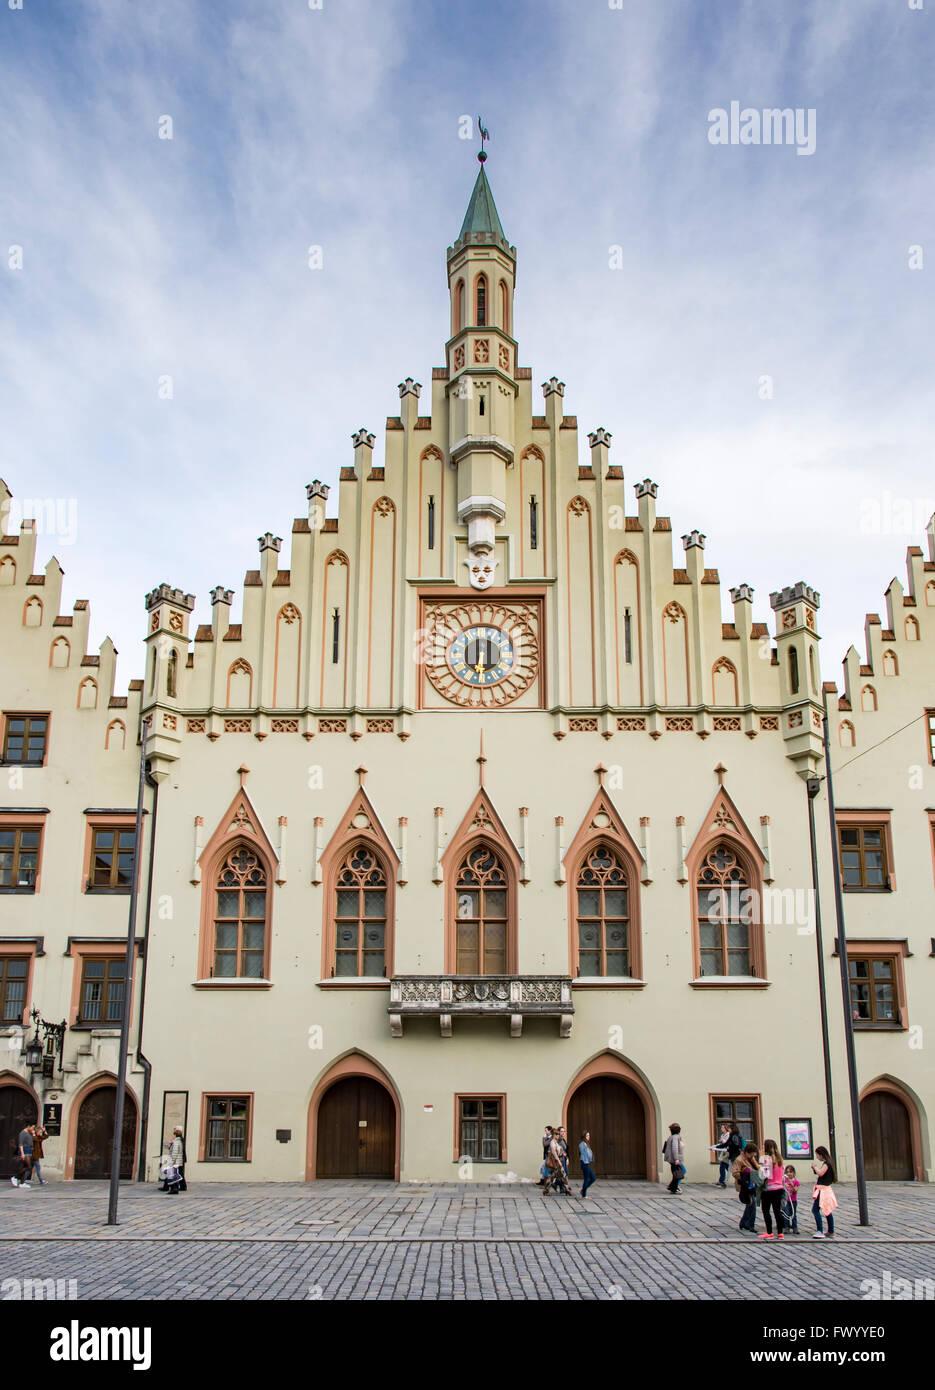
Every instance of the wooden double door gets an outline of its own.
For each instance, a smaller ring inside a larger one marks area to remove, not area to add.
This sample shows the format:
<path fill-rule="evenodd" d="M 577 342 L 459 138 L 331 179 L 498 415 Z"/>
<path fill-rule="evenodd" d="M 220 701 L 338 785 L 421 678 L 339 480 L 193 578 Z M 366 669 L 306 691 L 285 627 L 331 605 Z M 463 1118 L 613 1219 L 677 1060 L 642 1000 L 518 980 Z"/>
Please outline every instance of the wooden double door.
<path fill-rule="evenodd" d="M 876 1091 L 865 1097 L 860 1104 L 860 1108 L 866 1179 L 871 1180 L 912 1180 L 915 1176 L 913 1163 L 910 1114 L 905 1103 L 891 1092 Z"/>
<path fill-rule="evenodd" d="M 580 1175 L 578 1145 L 583 1131 L 590 1130 L 596 1176 L 600 1178 L 647 1178 L 645 1113 L 643 1103 L 636 1091 L 621 1079 L 610 1076 L 599 1076 L 584 1082 L 573 1095 L 568 1107 L 567 1127 L 572 1173 Z"/>
<path fill-rule="evenodd" d="M 20 1166 L 16 1148 L 19 1134 L 24 1127 L 37 1123 L 38 1115 L 37 1103 L 30 1093 L 16 1085 L 5 1085 L 0 1090 L 0 1177 L 7 1178 L 19 1174 Z"/>
<path fill-rule="evenodd" d="M 396 1116 L 393 1100 L 387 1089 L 374 1079 L 363 1076 L 351 1076 L 339 1080 L 324 1093 L 318 1108 L 316 1176 L 320 1178 L 395 1178 Z"/>
<path fill-rule="evenodd" d="M 90 1092 L 81 1102 L 77 1122 L 74 1174 L 75 1179 L 101 1179 L 110 1177 L 115 1116 L 116 1086 L 102 1086 Z M 124 1102 L 120 1170 L 120 1179 L 130 1179 L 132 1175 L 136 1135 L 136 1114 L 133 1102 L 128 1093 Z"/>

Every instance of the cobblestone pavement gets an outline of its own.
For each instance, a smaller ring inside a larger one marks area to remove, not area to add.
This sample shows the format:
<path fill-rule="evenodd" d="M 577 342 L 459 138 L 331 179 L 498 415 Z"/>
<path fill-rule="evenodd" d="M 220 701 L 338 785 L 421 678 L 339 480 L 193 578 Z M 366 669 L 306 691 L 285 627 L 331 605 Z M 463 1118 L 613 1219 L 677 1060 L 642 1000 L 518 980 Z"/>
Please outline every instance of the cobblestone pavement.
<path fill-rule="evenodd" d="M 871 1227 L 858 1227 L 855 1188 L 841 1185 L 834 1241 L 812 1241 L 813 1220 L 803 1205 L 800 1236 L 780 1243 L 758 1242 L 736 1230 L 741 1209 L 732 1190 L 692 1184 L 677 1198 L 649 1184 L 604 1181 L 587 1200 L 542 1197 L 536 1186 L 523 1184 L 413 1184 L 326 1182 L 311 1184 L 197 1184 L 175 1199 L 147 1184 L 121 1186 L 119 1227 L 106 1227 L 107 1186 L 99 1182 L 66 1183 L 23 1191 L 0 1188 L 0 1280 L 75 1279 L 78 1299 L 539 1299 L 861 1299 L 863 1280 L 935 1280 L 935 1185 L 878 1184 L 870 1187 Z"/>

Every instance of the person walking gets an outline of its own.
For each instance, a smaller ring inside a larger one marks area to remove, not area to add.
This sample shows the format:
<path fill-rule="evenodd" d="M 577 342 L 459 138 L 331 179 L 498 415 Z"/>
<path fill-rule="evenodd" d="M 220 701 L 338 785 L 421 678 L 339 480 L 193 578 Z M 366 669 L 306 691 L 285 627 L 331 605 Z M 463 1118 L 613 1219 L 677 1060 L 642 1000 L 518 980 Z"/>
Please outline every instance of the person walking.
<path fill-rule="evenodd" d="M 175 1126 L 173 1133 L 173 1137 L 168 1149 L 168 1162 L 175 1170 L 175 1176 L 167 1178 L 166 1189 L 170 1195 L 176 1195 L 180 1192 L 187 1191 L 187 1184 L 185 1180 L 185 1168 L 186 1158 L 183 1129 L 179 1126 Z"/>
<path fill-rule="evenodd" d="M 30 1178 L 32 1168 L 34 1143 L 31 1128 L 27 1126 L 20 1131 L 17 1141 L 17 1155 L 20 1165 L 19 1178 L 11 1175 L 11 1183 L 14 1187 L 31 1188 Z"/>
<path fill-rule="evenodd" d="M 552 1127 L 546 1124 L 542 1137 L 542 1163 L 540 1169 L 540 1177 L 537 1185 L 544 1186 L 548 1177 L 548 1159 L 549 1151 L 552 1139 Z"/>
<path fill-rule="evenodd" d="M 822 1228 L 822 1217 L 827 1218 L 827 1239 L 834 1236 L 834 1222 L 833 1213 L 838 1203 L 832 1187 L 835 1180 L 835 1171 L 829 1150 L 819 1145 L 816 1149 L 816 1161 L 811 1164 L 812 1170 L 817 1175 L 813 1192 L 812 1212 L 816 1222 L 817 1230 L 813 1238 L 826 1238 Z"/>
<path fill-rule="evenodd" d="M 761 1204 L 767 1231 L 760 1235 L 760 1240 L 770 1240 L 774 1238 L 771 1218 L 775 1216 L 777 1228 L 775 1238 L 784 1239 L 784 1221 L 781 1209 L 783 1199 L 785 1173 L 778 1147 L 774 1140 L 769 1139 L 764 1142 L 764 1152 L 761 1168 L 764 1178 L 764 1186 L 761 1198 Z"/>
<path fill-rule="evenodd" d="M 739 1230 L 755 1234 L 755 1228 L 757 1205 L 757 1196 L 761 1179 L 759 1154 L 756 1145 L 750 1142 L 745 1147 L 741 1155 L 736 1159 L 732 1170 L 740 1201 L 744 1204 L 744 1211 L 739 1222 Z"/>
<path fill-rule="evenodd" d="M 729 1155 L 730 1128 L 726 1123 L 722 1123 L 720 1136 L 716 1144 L 712 1146 L 715 1156 L 719 1163 L 719 1173 L 716 1185 L 722 1188 L 726 1188 L 726 1177 L 732 1160 Z"/>
<path fill-rule="evenodd" d="M 680 1194 L 680 1185 L 685 1175 L 684 1158 L 684 1142 L 681 1137 L 681 1126 L 677 1123 L 669 1125 L 670 1135 L 666 1141 L 663 1150 L 663 1159 L 669 1163 L 672 1176 L 670 1182 L 667 1186 L 667 1191 L 674 1195 Z"/>
<path fill-rule="evenodd" d="M 562 1167 L 567 1186 L 568 1185 L 569 1173 L 569 1148 L 566 1130 L 564 1126 L 560 1126 L 558 1131 L 559 1143 L 562 1155 Z"/>
<path fill-rule="evenodd" d="M 582 1199 L 587 1197 L 589 1187 L 596 1181 L 593 1166 L 594 1155 L 590 1145 L 590 1131 L 583 1131 L 579 1145 L 579 1159 L 583 1180 L 581 1194 Z"/>
<path fill-rule="evenodd" d="M 728 1161 L 732 1166 L 737 1158 L 744 1152 L 745 1146 L 745 1142 L 737 1125 L 731 1125 L 728 1140 Z"/>
<path fill-rule="evenodd" d="M 41 1186 L 47 1185 L 41 1174 L 41 1162 L 44 1157 L 43 1141 L 48 1135 L 46 1130 L 41 1125 L 29 1126 L 33 1136 L 33 1154 L 32 1177 L 36 1179 Z"/>
<path fill-rule="evenodd" d="M 553 1186 L 559 1190 L 568 1193 L 562 1166 L 562 1153 L 556 1126 L 553 1130 L 546 1160 L 547 1168 L 547 1176 L 543 1187 L 542 1196 L 547 1197 L 550 1193 Z"/>

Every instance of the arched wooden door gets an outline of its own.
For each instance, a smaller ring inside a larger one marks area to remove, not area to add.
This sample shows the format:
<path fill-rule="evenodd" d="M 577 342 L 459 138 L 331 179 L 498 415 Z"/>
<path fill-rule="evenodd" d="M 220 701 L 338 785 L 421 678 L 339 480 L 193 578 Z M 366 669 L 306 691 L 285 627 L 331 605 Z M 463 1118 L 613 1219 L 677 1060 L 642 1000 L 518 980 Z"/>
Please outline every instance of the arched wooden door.
<path fill-rule="evenodd" d="M 317 1128 L 317 1153 L 316 1176 L 320 1178 L 395 1178 L 396 1118 L 393 1100 L 386 1088 L 374 1079 L 364 1076 L 350 1076 L 339 1080 L 325 1092 L 319 1105 Z"/>
<path fill-rule="evenodd" d="M 77 1121 L 74 1172 L 75 1179 L 101 1179 L 110 1177 L 115 1114 L 116 1086 L 101 1086 L 87 1094 L 81 1103 Z M 136 1113 L 132 1099 L 127 1094 L 124 1105 L 120 1174 L 121 1179 L 130 1179 L 132 1175 L 136 1135 Z"/>
<path fill-rule="evenodd" d="M 876 1091 L 865 1097 L 860 1104 L 866 1178 L 870 1180 L 911 1180 L 915 1177 L 913 1165 L 910 1116 L 906 1104 L 892 1092 Z"/>
<path fill-rule="evenodd" d="M 18 1174 L 20 1166 L 16 1147 L 19 1133 L 24 1127 L 37 1123 L 38 1111 L 36 1102 L 31 1094 L 19 1086 L 9 1084 L 0 1087 L 0 1177 L 8 1178 Z"/>
<path fill-rule="evenodd" d="M 569 1103 L 567 1127 L 572 1171 L 579 1175 L 578 1146 L 582 1131 L 590 1130 L 595 1170 L 597 1177 L 616 1178 L 646 1178 L 646 1139 L 644 1106 L 637 1092 L 623 1080 L 612 1076 L 598 1076 L 584 1082 L 574 1093 Z"/>

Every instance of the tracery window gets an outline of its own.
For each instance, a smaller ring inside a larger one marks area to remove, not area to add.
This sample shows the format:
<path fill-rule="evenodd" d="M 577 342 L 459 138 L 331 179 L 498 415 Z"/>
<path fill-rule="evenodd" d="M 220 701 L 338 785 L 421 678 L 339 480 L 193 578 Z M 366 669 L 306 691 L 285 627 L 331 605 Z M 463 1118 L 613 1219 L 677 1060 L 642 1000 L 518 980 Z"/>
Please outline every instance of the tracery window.
<path fill-rule="evenodd" d="M 599 843 L 588 852 L 578 872 L 576 884 L 578 948 L 578 975 L 583 976 L 631 976 L 629 889 L 627 870 L 615 851 L 606 843 Z"/>
<path fill-rule="evenodd" d="M 701 976 L 752 976 L 754 972 L 752 958 L 751 932 L 754 916 L 747 871 L 729 843 L 721 841 L 710 850 L 702 861 L 696 882 Z"/>
<path fill-rule="evenodd" d="M 353 847 L 345 857 L 336 878 L 335 929 L 335 957 L 333 973 L 335 977 L 381 977 L 385 976 L 387 915 L 387 876 L 384 866 L 374 851 L 365 845 L 360 844 Z"/>
<path fill-rule="evenodd" d="M 241 842 L 222 861 L 216 881 L 216 898 L 213 978 L 263 978 L 265 961 L 268 881 L 265 867 L 256 852 Z"/>
<path fill-rule="evenodd" d="M 472 848 L 461 862 L 456 879 L 456 973 L 467 975 L 504 973 L 507 961 L 508 891 L 507 870 L 497 853 L 488 845 L 482 844 Z"/>

